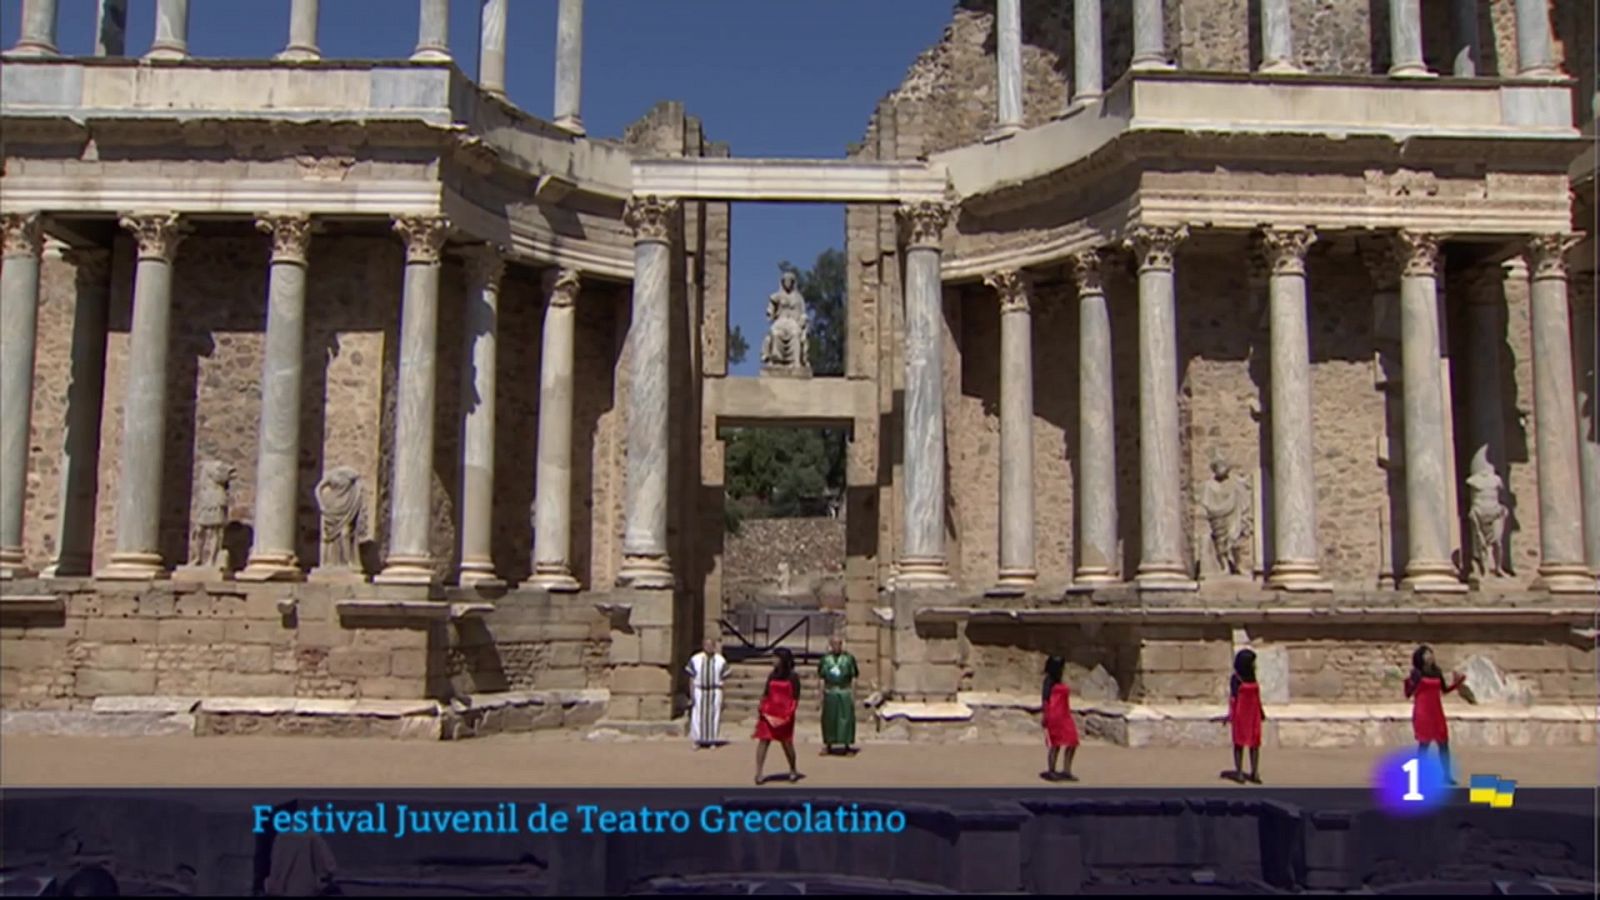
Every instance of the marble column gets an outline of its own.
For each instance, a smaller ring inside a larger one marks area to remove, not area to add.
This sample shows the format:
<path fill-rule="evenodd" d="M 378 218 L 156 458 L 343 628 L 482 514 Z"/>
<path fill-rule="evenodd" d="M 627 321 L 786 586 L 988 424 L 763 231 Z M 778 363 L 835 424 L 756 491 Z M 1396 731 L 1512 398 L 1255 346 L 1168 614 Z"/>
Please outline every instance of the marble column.
<path fill-rule="evenodd" d="M 1452 31 L 1455 44 L 1453 58 L 1452 74 L 1457 77 L 1476 77 L 1480 50 L 1479 22 L 1478 11 L 1480 0 L 1454 0 L 1452 12 Z"/>
<path fill-rule="evenodd" d="M 623 563 L 618 579 L 621 585 L 652 589 L 670 589 L 675 585 L 667 544 L 670 428 L 670 244 L 672 225 L 679 211 L 678 200 L 649 196 L 632 198 L 625 209 L 624 221 L 635 233 L 635 265 L 629 345 L 629 369 Z"/>
<path fill-rule="evenodd" d="M 501 248 L 485 244 L 467 253 L 468 287 L 464 324 L 463 371 L 461 375 L 461 464 L 460 523 L 461 559 L 458 581 L 463 586 L 496 586 L 504 584 L 495 573 L 492 553 L 496 411 L 497 334 L 498 309 L 505 264 Z"/>
<path fill-rule="evenodd" d="M 444 217 L 406 216 L 395 219 L 394 228 L 406 245 L 391 497 L 389 546 L 384 568 L 374 579 L 377 583 L 430 584 L 435 579 L 430 544 L 435 417 L 437 330 L 441 252 L 448 236 L 449 222 Z"/>
<path fill-rule="evenodd" d="M 58 56 L 57 37 L 58 17 L 57 0 L 22 0 L 21 21 L 18 40 L 8 53 L 15 55 L 36 56 Z"/>
<path fill-rule="evenodd" d="M 1591 576 L 1600 577 L 1600 369 L 1597 364 L 1596 335 L 1600 333 L 1600 318 L 1597 314 L 1594 273 L 1589 272 L 1579 278 L 1572 293 L 1572 339 L 1577 390 L 1576 404 L 1578 415 L 1580 480 L 1582 488 L 1584 517 L 1585 557 Z"/>
<path fill-rule="evenodd" d="M 97 0 L 96 5 L 95 44 L 94 55 L 104 57 L 119 57 L 125 55 L 127 12 L 127 0 Z"/>
<path fill-rule="evenodd" d="M 1187 228 L 1139 226 L 1129 235 L 1128 244 L 1135 254 L 1139 275 L 1139 340 L 1141 555 L 1136 580 L 1142 590 L 1192 590 L 1197 587 L 1185 562 L 1180 430 L 1177 399 L 1178 387 L 1174 269 L 1176 246 L 1188 236 Z"/>
<path fill-rule="evenodd" d="M 509 0 L 485 0 L 481 12 L 480 28 L 479 85 L 485 92 L 504 99 L 506 95 L 506 65 L 507 9 Z"/>
<path fill-rule="evenodd" d="M 0 418 L 0 580 L 32 573 L 24 567 L 23 528 L 26 496 L 43 236 L 39 212 L 0 215 L 0 238 L 3 242 L 3 262 L 0 266 L 0 407 L 6 411 Z"/>
<path fill-rule="evenodd" d="M 415 61 L 447 61 L 451 59 L 449 44 L 449 0 L 420 0 L 418 42 L 410 58 Z"/>
<path fill-rule="evenodd" d="M 1317 237 L 1311 228 L 1269 229 L 1264 232 L 1264 243 L 1270 265 L 1269 288 L 1270 344 L 1270 392 L 1273 555 L 1267 585 L 1293 591 L 1332 590 L 1320 573 L 1314 464 L 1313 400 L 1307 315 L 1306 252 Z"/>
<path fill-rule="evenodd" d="M 1518 75 L 1522 77 L 1559 79 L 1563 76 L 1555 62 L 1549 10 L 1549 0 L 1515 0 L 1515 23 L 1518 60 Z"/>
<path fill-rule="evenodd" d="M 159 549 L 162 488 L 166 431 L 167 388 L 173 261 L 187 228 L 176 213 L 142 213 L 121 217 L 120 225 L 131 232 L 138 246 L 128 364 L 124 379 L 123 438 L 118 467 L 115 550 L 97 577 L 112 580 L 147 580 L 164 576 L 165 570 Z"/>
<path fill-rule="evenodd" d="M 998 0 L 995 24 L 998 71 L 998 88 L 997 119 L 994 134 L 999 137 L 1021 130 L 1023 118 L 1023 84 L 1021 34 L 1021 0 Z"/>
<path fill-rule="evenodd" d="M 1163 0 L 1133 0 L 1133 52 L 1130 68 L 1134 70 L 1167 69 L 1174 68 L 1167 55 Z"/>
<path fill-rule="evenodd" d="M 1533 348 L 1535 440 L 1541 553 L 1538 583 L 1552 592 L 1588 592 L 1596 590 L 1595 578 L 1589 573 L 1584 550 L 1584 529 L 1571 344 L 1566 254 L 1579 240 L 1573 235 L 1549 234 L 1532 237 L 1527 247 L 1531 270 L 1531 324 Z"/>
<path fill-rule="evenodd" d="M 1096 101 L 1103 93 L 1102 13 L 1100 0 L 1073 0 L 1074 80 L 1071 102 L 1075 104 Z"/>
<path fill-rule="evenodd" d="M 896 583 L 903 587 L 941 587 L 951 585 L 945 550 L 945 448 L 943 394 L 943 306 L 941 272 L 942 234 L 953 213 L 949 204 L 925 201 L 900 206 L 897 212 L 908 236 L 905 245 L 905 357 L 903 473 L 904 493 L 902 522 L 904 530 Z"/>
<path fill-rule="evenodd" d="M 1444 426 L 1444 390 L 1439 365 L 1441 351 L 1437 277 L 1440 250 L 1437 235 L 1403 231 L 1398 234 L 1401 271 L 1400 299 L 1404 453 L 1404 471 L 1406 488 L 1408 553 L 1402 586 L 1418 591 L 1456 591 L 1463 588 L 1450 557 L 1450 521 L 1456 514 L 1451 502 L 1446 455 L 1452 452 Z"/>
<path fill-rule="evenodd" d="M 1078 297 L 1079 327 L 1079 381 L 1078 468 L 1077 474 L 1079 551 L 1074 577 L 1074 584 L 1086 588 L 1119 582 L 1117 486 L 1115 455 L 1113 368 L 1110 318 L 1102 280 L 1100 251 L 1094 250 L 1075 253 L 1072 262 Z"/>
<path fill-rule="evenodd" d="M 291 0 L 289 39 L 286 48 L 277 55 L 279 60 L 319 60 L 321 56 L 318 40 L 319 10 L 320 0 Z"/>
<path fill-rule="evenodd" d="M 1424 60 L 1420 0 L 1389 0 L 1391 63 L 1388 75 L 1395 77 L 1428 77 L 1432 75 L 1426 68 Z"/>
<path fill-rule="evenodd" d="M 1000 394 L 1000 435 L 999 562 L 997 584 L 988 592 L 994 595 L 1022 595 L 1037 582 L 1035 562 L 1032 330 L 1030 304 L 1031 286 L 1024 272 L 1009 270 L 986 275 L 985 284 L 999 294 L 1001 313 Z"/>
<path fill-rule="evenodd" d="M 1291 0 L 1261 0 L 1260 13 L 1262 40 L 1262 71 L 1266 73 L 1296 73 L 1300 71 L 1294 60 L 1292 29 Z"/>
<path fill-rule="evenodd" d="M 585 135 L 581 114 L 582 41 L 583 33 L 583 0 L 560 0 L 558 9 L 555 81 L 554 124 L 574 135 Z"/>
<path fill-rule="evenodd" d="M 183 59 L 188 57 L 189 0 L 157 0 L 155 28 L 155 39 L 145 57 L 151 59 Z"/>
<path fill-rule="evenodd" d="M 102 248 L 71 248 L 64 253 L 65 259 L 74 266 L 76 293 L 70 354 L 70 379 L 60 465 L 56 557 L 40 574 L 44 577 L 87 576 L 91 571 L 94 539 L 102 406 L 104 397 L 105 359 L 110 289 L 110 252 Z"/>
<path fill-rule="evenodd" d="M 580 273 L 573 269 L 549 270 L 543 280 L 547 300 L 542 337 L 537 455 L 534 552 L 530 586 L 550 591 L 575 592 L 581 587 L 572 572 L 570 554 L 571 526 L 571 483 L 573 464 L 573 425 L 576 310 L 575 305 L 580 289 Z"/>
<path fill-rule="evenodd" d="M 308 215 L 260 216 L 256 227 L 270 236 L 271 251 L 261 389 L 253 542 L 247 564 L 237 577 L 246 581 L 299 580 L 303 577 L 295 552 L 300 494 L 299 463 L 304 334 L 307 285 L 307 258 L 313 223 Z"/>

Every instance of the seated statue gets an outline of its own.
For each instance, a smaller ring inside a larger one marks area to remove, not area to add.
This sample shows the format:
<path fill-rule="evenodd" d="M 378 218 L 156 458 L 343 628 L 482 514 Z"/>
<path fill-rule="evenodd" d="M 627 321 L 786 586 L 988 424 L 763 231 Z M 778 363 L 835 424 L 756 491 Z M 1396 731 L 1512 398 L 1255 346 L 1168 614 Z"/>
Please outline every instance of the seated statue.
<path fill-rule="evenodd" d="M 767 317 L 772 324 L 763 342 L 761 357 L 764 370 L 793 374 L 810 375 L 808 340 L 809 317 L 804 297 L 797 288 L 797 275 L 790 270 L 781 274 L 779 291 L 770 295 L 767 307 Z"/>

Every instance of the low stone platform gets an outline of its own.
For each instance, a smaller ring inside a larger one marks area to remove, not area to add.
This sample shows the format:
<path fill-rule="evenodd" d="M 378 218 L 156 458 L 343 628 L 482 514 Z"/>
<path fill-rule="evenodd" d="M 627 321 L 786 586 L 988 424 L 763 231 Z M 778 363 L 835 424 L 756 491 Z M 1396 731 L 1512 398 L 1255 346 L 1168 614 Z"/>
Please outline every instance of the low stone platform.
<path fill-rule="evenodd" d="M 582 728 L 598 723 L 608 706 L 609 692 L 600 688 L 482 694 L 445 703 L 432 700 L 361 700 L 278 697 L 229 698 L 223 697 L 101 697 L 88 710 L 0 712 L 0 733 L 75 736 L 145 736 L 168 735 L 221 736 L 229 735 L 347 737 L 435 740 L 456 740 L 494 734 Z"/>
<path fill-rule="evenodd" d="M 885 703 L 877 712 L 878 739 L 920 742 L 968 742 L 1035 743 L 1039 741 L 1038 700 L 1026 696 L 975 692 L 959 694 L 957 701 L 945 703 Z M 1402 746 L 1412 742 L 1410 704 L 1340 704 L 1294 703 L 1270 706 L 1263 727 L 1264 748 L 1328 748 Z M 1227 747 L 1229 742 L 1223 704 L 1135 704 L 1112 701 L 1085 701 L 1074 704 L 1082 735 L 1129 747 Z M 1453 707 L 1448 712 L 1453 740 L 1476 746 L 1503 747 L 1596 745 L 1600 716 L 1594 706 L 1549 704 L 1524 707 L 1482 705 Z"/>

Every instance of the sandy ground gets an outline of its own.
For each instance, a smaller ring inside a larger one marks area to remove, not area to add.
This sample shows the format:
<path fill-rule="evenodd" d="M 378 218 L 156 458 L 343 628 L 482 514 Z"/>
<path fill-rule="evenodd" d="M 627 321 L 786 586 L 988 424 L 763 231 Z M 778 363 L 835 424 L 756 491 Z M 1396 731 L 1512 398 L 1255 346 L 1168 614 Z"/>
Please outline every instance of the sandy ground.
<path fill-rule="evenodd" d="M 313 738 L 191 737 L 105 738 L 14 735 L 0 739 L 0 786 L 412 786 L 416 787 L 521 786 L 541 787 L 670 786 L 723 787 L 749 785 L 754 771 L 754 743 L 743 739 L 713 750 L 695 750 L 684 741 L 590 742 L 567 736 L 501 736 L 461 742 L 434 742 Z M 796 747 L 804 786 L 1039 786 L 1045 757 L 1042 749 L 1006 745 L 869 743 L 854 757 L 823 757 L 818 745 L 801 743 Z M 1086 743 L 1073 766 L 1082 786 L 1218 786 L 1244 790 L 1218 778 L 1232 764 L 1227 749 L 1136 749 Z M 1529 786 L 1596 786 L 1600 755 L 1595 747 L 1462 749 L 1455 750 L 1457 775 L 1492 774 Z M 1388 750 L 1362 748 L 1343 750 L 1269 750 L 1262 754 L 1263 779 L 1274 786 L 1369 786 L 1373 766 Z M 767 773 L 785 772 L 782 751 L 774 745 L 768 756 Z"/>

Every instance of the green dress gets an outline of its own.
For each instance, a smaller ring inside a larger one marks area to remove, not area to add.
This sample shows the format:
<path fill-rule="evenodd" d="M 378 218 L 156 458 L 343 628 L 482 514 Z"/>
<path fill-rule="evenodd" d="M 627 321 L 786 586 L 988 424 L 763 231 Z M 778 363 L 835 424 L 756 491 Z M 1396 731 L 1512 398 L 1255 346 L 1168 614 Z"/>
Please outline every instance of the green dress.
<path fill-rule="evenodd" d="M 859 672 L 854 657 L 847 652 L 836 654 L 825 654 L 821 661 L 820 671 L 824 684 L 822 718 L 822 733 L 825 746 L 849 746 L 854 743 L 856 722 L 853 698 L 853 683 Z"/>

